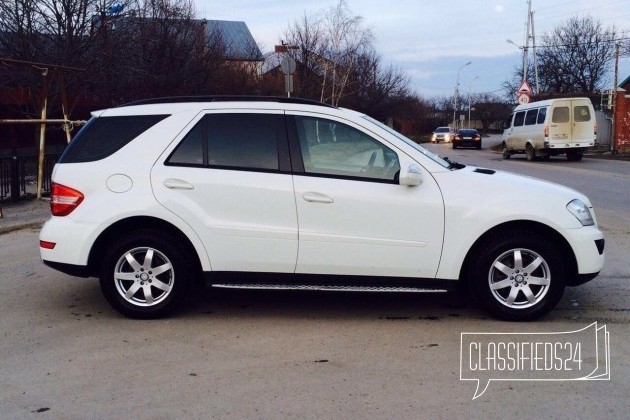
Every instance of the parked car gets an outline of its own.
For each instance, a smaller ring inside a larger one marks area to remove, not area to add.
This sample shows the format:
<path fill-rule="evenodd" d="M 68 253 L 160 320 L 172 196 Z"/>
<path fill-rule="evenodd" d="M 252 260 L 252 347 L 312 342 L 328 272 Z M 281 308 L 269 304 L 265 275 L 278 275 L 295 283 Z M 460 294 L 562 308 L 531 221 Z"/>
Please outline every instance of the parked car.
<path fill-rule="evenodd" d="M 453 139 L 452 146 L 453 149 L 457 149 L 459 147 L 474 147 L 481 150 L 482 143 L 481 136 L 476 129 L 468 129 L 459 129 Z"/>
<path fill-rule="evenodd" d="M 431 138 L 431 142 L 433 143 L 437 143 L 440 141 L 442 141 L 447 143 L 452 141 L 454 134 L 454 132 L 449 128 L 451 127 L 439 127 L 435 129 L 435 130 L 432 134 Z"/>
<path fill-rule="evenodd" d="M 42 262 L 71 276 L 98 277 L 103 294 L 113 307 L 129 317 L 152 318 L 163 316 L 182 305 L 197 280 L 222 288 L 288 289 L 409 292 L 462 290 L 467 292 L 498 318 L 529 321 L 547 313 L 557 304 L 566 286 L 576 286 L 595 277 L 604 264 L 604 241 L 588 197 L 570 188 L 504 172 L 459 164 L 439 157 L 390 128 L 360 113 L 296 98 L 207 98 L 152 101 L 97 111 L 68 146 L 52 171 L 51 216 L 39 233 Z"/>
<path fill-rule="evenodd" d="M 593 106 L 589 98 L 564 98 L 533 102 L 517 106 L 511 116 L 502 136 L 503 157 L 508 160 L 512 154 L 525 153 L 528 161 L 562 154 L 566 154 L 567 161 L 579 161 L 588 148 L 594 146 L 596 137 L 597 125 Z"/>

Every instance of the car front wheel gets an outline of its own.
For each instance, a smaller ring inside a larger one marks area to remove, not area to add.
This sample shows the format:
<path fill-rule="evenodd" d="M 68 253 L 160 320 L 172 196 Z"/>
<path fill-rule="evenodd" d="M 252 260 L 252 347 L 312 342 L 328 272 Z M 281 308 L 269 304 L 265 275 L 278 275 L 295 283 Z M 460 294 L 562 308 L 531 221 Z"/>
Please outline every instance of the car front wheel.
<path fill-rule="evenodd" d="M 162 232 L 155 230 L 143 230 L 135 232 L 131 232 L 111 245 L 105 253 L 105 262 L 101 268 L 100 283 L 102 291 L 106 299 L 116 310 L 129 317 L 147 319 L 165 316 L 181 305 L 189 290 L 192 282 L 192 270 L 183 251 L 178 247 Z"/>
<path fill-rule="evenodd" d="M 550 242 L 532 232 L 518 231 L 495 237 L 485 242 L 474 254 L 479 256 L 471 265 L 469 284 L 472 293 L 489 312 L 502 319 L 517 321 L 528 321 L 536 319 L 544 315 L 554 308 L 562 296 L 566 282 L 566 275 L 561 257 L 556 248 L 550 246 Z"/>

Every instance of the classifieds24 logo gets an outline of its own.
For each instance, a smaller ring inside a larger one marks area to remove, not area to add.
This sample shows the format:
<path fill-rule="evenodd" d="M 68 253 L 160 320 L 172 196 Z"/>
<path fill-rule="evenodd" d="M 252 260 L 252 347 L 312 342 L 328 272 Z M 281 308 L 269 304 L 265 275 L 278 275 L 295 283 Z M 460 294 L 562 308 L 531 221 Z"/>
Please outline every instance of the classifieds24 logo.
<path fill-rule="evenodd" d="M 466 332 L 461 334 L 460 363 L 460 380 L 477 381 L 477 386 L 473 400 L 481 396 L 487 389 L 491 381 L 559 381 L 582 380 L 610 380 L 610 358 L 609 335 L 606 326 L 599 327 L 596 322 L 582 329 L 566 332 L 534 333 L 480 333 Z"/>

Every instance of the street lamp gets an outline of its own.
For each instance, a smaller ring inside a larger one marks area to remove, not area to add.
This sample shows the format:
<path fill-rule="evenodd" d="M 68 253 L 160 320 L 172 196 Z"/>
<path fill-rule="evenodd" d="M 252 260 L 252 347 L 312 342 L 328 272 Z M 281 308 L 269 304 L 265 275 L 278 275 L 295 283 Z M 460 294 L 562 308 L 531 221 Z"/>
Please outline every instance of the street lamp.
<path fill-rule="evenodd" d="M 456 84 L 455 89 L 454 103 L 453 122 L 453 130 L 456 130 L 456 115 L 458 103 L 457 104 L 458 100 L 459 89 L 458 91 L 459 83 L 460 73 L 463 68 L 471 64 L 471 61 L 470 61 L 459 67 L 457 74 Z"/>
<path fill-rule="evenodd" d="M 470 127 L 471 121 L 471 91 L 472 83 L 480 77 L 477 75 L 469 82 L 468 97 L 468 128 L 472 128 Z"/>
<path fill-rule="evenodd" d="M 523 75 L 523 81 L 527 81 L 527 58 L 528 56 L 527 51 L 527 47 L 523 46 L 520 46 L 513 41 L 507 38 L 506 42 L 515 46 L 523 51 L 522 65 L 523 71 L 522 69 Z"/>

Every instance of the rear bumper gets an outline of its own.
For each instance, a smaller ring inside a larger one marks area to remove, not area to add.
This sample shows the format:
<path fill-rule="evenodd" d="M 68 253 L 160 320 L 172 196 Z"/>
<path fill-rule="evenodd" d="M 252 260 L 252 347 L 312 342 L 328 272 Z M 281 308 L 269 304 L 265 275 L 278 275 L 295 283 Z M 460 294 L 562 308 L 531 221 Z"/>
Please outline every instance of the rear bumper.
<path fill-rule="evenodd" d="M 453 140 L 453 144 L 458 146 L 467 147 L 478 147 L 481 145 L 481 141 L 477 140 L 478 141 L 472 140 Z"/>
<path fill-rule="evenodd" d="M 575 278 L 569 281 L 567 285 L 570 286 L 578 286 L 583 284 L 594 279 L 594 278 L 598 276 L 599 272 L 595 272 L 597 273 L 581 274 L 580 274 Z"/>
<path fill-rule="evenodd" d="M 85 278 L 90 277 L 90 274 L 87 266 L 77 265 L 57 262 L 42 260 L 44 264 L 56 270 L 69 275 L 77 277 L 81 277 Z"/>

